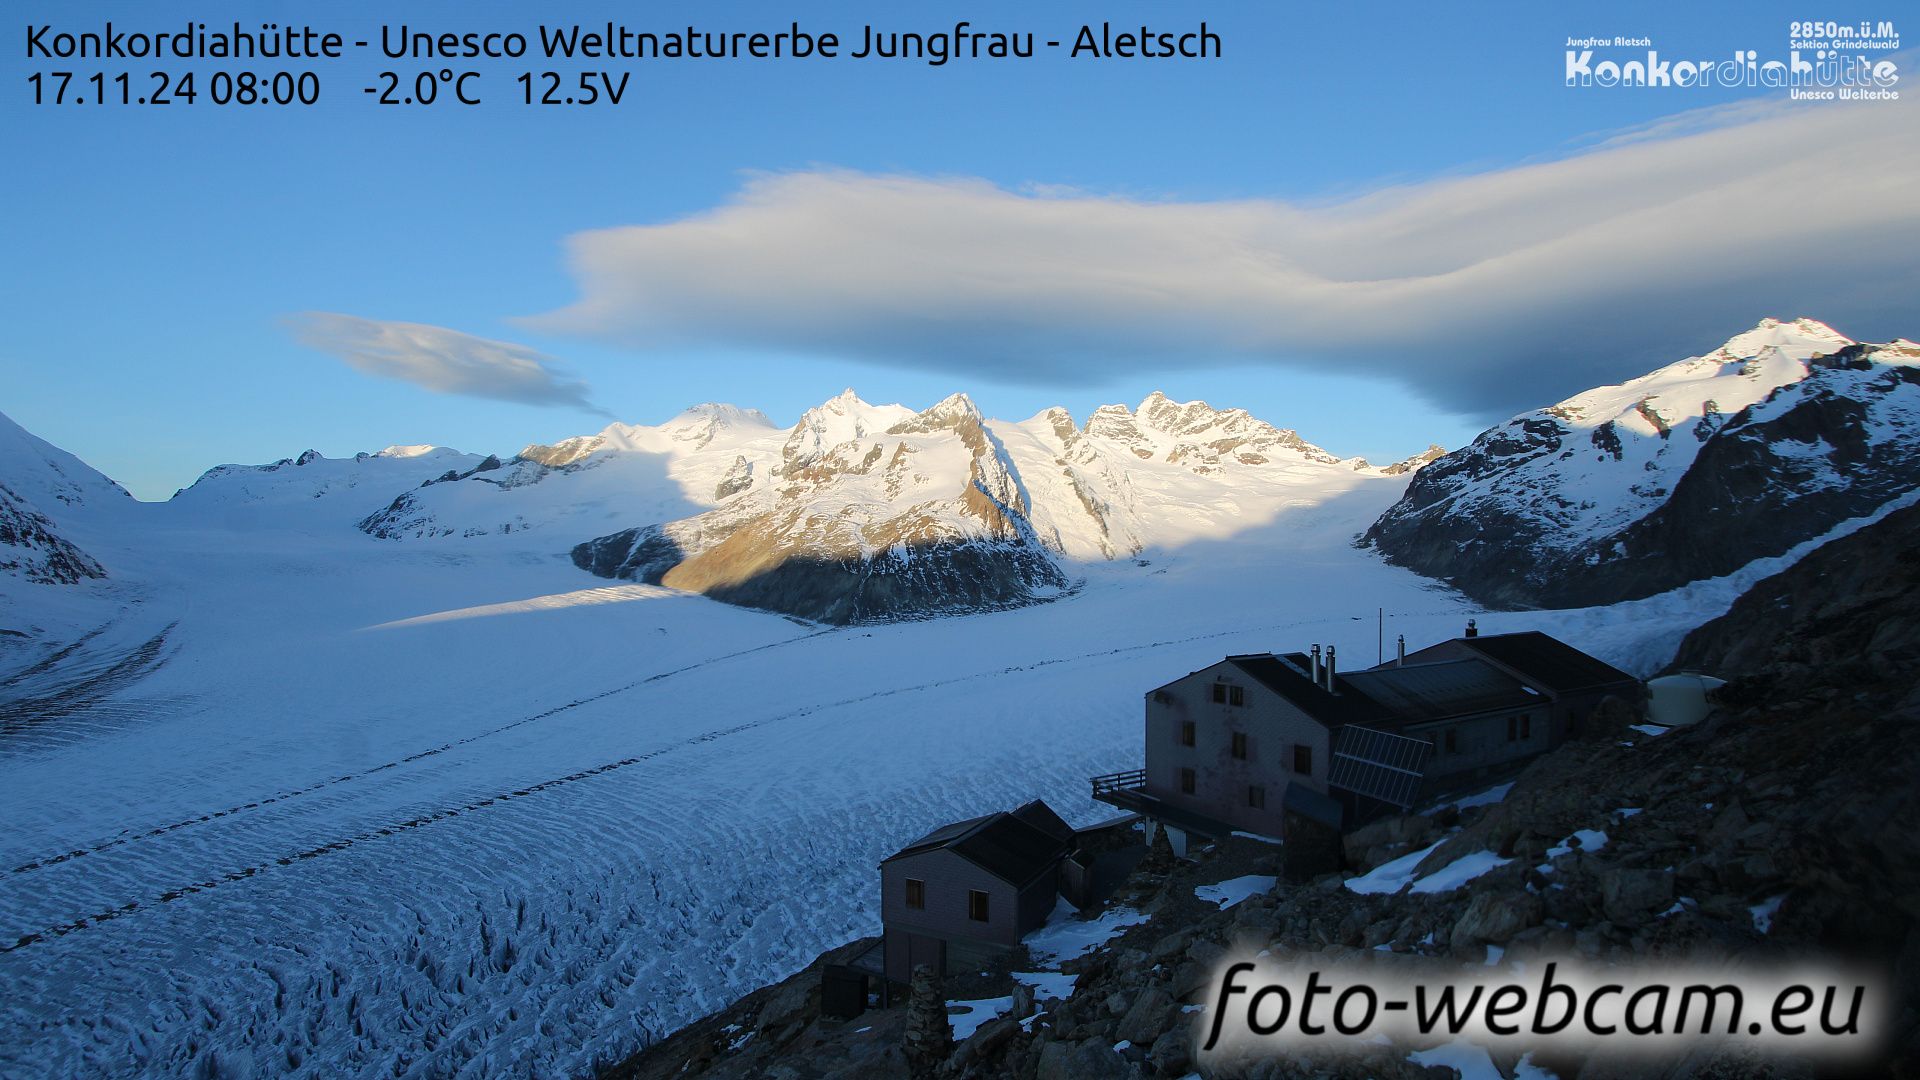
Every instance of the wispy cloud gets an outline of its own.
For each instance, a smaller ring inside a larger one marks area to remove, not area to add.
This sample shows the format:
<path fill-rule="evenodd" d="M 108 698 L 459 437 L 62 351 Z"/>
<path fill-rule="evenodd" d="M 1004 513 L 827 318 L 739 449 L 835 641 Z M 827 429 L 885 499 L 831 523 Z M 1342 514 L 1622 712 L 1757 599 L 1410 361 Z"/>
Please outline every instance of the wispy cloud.
<path fill-rule="evenodd" d="M 303 344 L 334 356 L 361 372 L 410 383 L 438 393 L 458 394 L 533 405 L 572 407 L 607 415 L 591 401 L 588 385 L 563 375 L 554 359 L 525 346 L 487 339 L 428 324 L 376 320 L 329 312 L 306 312 L 288 319 L 290 327 Z"/>
<path fill-rule="evenodd" d="M 1920 165 L 1920 119 L 1905 101 L 1728 110 L 1625 134 L 1568 159 L 1393 188 L 1328 206 L 1269 200 L 1206 202 L 1148 201 L 1034 187 L 1013 191 L 979 180 L 818 171 L 752 177 L 729 203 L 680 221 L 581 232 L 568 241 L 579 301 L 527 324 L 653 350 L 707 344 L 802 351 L 1011 380 L 1064 383 L 1221 360 L 1312 365 L 1397 377 L 1442 405 L 1476 413 L 1515 407 L 1714 345 L 1765 315 L 1821 317 L 1859 335 L 1913 331 L 1920 285 L 1920 203 L 1911 193 Z"/>

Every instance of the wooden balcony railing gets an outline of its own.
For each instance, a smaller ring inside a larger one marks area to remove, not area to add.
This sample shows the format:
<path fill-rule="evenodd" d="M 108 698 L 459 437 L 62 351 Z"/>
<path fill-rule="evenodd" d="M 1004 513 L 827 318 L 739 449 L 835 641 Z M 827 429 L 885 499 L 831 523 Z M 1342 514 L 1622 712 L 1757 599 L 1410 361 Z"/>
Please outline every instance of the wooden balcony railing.
<path fill-rule="evenodd" d="M 1097 799 L 1103 795 L 1145 787 L 1146 781 L 1145 770 L 1144 768 L 1092 777 L 1090 781 L 1093 797 Z"/>

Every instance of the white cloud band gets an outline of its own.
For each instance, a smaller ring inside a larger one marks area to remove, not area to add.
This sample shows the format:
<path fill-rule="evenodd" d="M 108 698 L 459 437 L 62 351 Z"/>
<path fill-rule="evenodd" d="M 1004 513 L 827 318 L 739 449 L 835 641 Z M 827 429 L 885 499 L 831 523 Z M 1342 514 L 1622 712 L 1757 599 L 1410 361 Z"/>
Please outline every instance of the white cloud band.
<path fill-rule="evenodd" d="M 1672 132 L 1640 131 L 1569 159 L 1395 188 L 1323 208 L 1270 200 L 1187 203 L 1006 190 L 983 181 L 821 171 L 753 177 L 732 202 L 686 220 L 577 233 L 568 244 L 581 299 L 528 324 L 650 349 L 709 344 L 810 352 L 1007 379 L 1075 383 L 1113 373 L 1228 360 L 1323 363 L 1400 378 L 1440 403 L 1469 411 L 1528 406 L 1602 376 L 1632 374 L 1691 345 L 1706 349 L 1765 314 L 1820 317 L 1860 336 L 1911 332 L 1912 298 L 1920 293 L 1920 124 L 1906 102 L 1820 106 L 1782 102 L 1685 115 Z"/>
<path fill-rule="evenodd" d="M 482 338 L 434 325 L 368 319 L 337 313 L 307 312 L 289 321 L 301 343 L 335 356 L 361 372 L 414 384 L 431 391 L 537 405 L 575 407 L 597 412 L 585 384 L 562 376 L 554 360 L 528 347 Z"/>

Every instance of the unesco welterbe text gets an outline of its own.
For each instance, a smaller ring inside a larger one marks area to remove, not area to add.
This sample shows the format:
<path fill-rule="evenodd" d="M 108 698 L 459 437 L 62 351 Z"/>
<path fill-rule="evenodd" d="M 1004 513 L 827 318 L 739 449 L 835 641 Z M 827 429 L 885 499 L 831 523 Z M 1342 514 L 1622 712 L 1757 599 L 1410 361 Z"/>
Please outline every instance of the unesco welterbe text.
<path fill-rule="evenodd" d="M 894 29 L 865 25 L 849 33 L 803 26 L 796 20 L 777 30 L 746 30 L 693 25 L 640 29 L 620 23 L 553 25 L 541 24 L 522 30 L 466 30 L 405 23 L 381 25 L 376 33 L 353 33 L 337 28 L 271 23 L 137 25 L 109 20 L 97 28 L 71 29 L 53 24 L 29 24 L 25 30 L 28 59 L 327 60 L 357 51 L 405 60 L 509 59 L 533 56 L 553 60 L 901 60 L 940 66 L 955 62 L 1061 56 L 1073 59 L 1218 59 L 1224 50 L 1221 35 L 1204 21 L 1177 26 L 1086 22 L 1061 35 L 1016 28 L 981 28 L 965 20 L 932 28 Z"/>

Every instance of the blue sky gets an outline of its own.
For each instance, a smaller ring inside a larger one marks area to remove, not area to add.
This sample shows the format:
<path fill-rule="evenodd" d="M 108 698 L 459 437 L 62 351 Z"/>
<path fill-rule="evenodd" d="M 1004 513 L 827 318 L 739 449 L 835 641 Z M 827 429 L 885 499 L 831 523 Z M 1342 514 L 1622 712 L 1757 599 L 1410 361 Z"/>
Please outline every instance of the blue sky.
<path fill-rule="evenodd" d="M 583 408 L 438 392 L 316 350 L 288 321 L 306 311 L 443 328 L 545 357 L 607 414 L 652 423 L 705 399 L 758 407 L 783 423 L 850 384 L 869 400 L 924 405 L 963 388 L 991 415 L 1017 420 L 1055 403 L 1079 413 L 1154 391 L 1242 407 L 1335 450 L 1383 460 L 1466 439 L 1493 418 L 1710 347 L 1765 315 L 1825 317 L 1856 337 L 1916 336 L 1913 220 L 1881 178 L 1828 168 L 1717 195 L 1720 175 L 1826 153 L 1858 146 L 1904 170 L 1917 126 L 1904 102 L 1786 106 L 1777 90 L 1573 90 L 1562 85 L 1566 36 L 1649 34 L 1665 55 L 1722 59 L 1735 47 L 1781 56 L 1804 5 L 1752 4 L 1733 15 L 1663 4 L 1207 5 L 1226 55 L 1213 61 L 850 62 L 635 62 L 627 100 L 617 108 L 528 108 L 512 102 L 514 73 L 544 61 L 459 61 L 488 74 L 487 106 L 379 109 L 357 91 L 379 69 L 423 66 L 360 55 L 322 66 L 323 103 L 310 109 L 31 107 L 22 88 L 27 72 L 83 65 L 21 60 L 16 29 L 3 115 L 17 156 L 0 174 L 8 215 L 0 410 L 150 498 L 162 498 L 212 464 L 425 442 L 499 452 L 600 428 L 606 418 Z M 863 24 L 934 32 L 955 20 L 1069 39 L 1083 21 L 1190 28 L 1199 18 L 1181 4 L 875 4 L 218 4 L 17 4 L 12 20 L 95 30 L 100 20 L 170 30 L 192 19 L 303 22 L 365 37 L 386 20 L 454 32 L 619 18 L 637 28 L 783 29 L 790 20 L 856 40 Z M 1766 223 L 1750 246 L 1703 252 L 1713 268 L 1693 278 L 1660 278 L 1699 245 L 1659 249 L 1700 204 L 1738 215 L 1711 236 Z M 1870 248 L 1856 277 L 1808 277 L 1761 255 L 1813 235 Z M 1322 303 L 1320 287 L 1390 276 L 1399 292 Z M 1275 278 L 1234 264 L 1299 253 L 1314 273 Z M 1820 11 L 1833 19 L 1899 18 L 1894 4 Z M 1608 221 L 1656 239 L 1608 250 Z M 1626 150 L 1594 149 L 1616 133 L 1636 131 Z M 885 195 L 899 205 L 870 219 L 864 208 Z M 568 260 L 585 249 L 600 261 L 590 274 Z M 1824 192 L 1811 208 L 1793 184 Z M 1701 204 L 1674 198 L 1699 183 Z"/>

